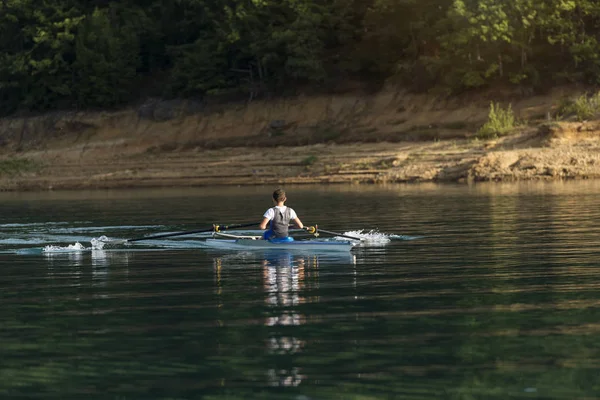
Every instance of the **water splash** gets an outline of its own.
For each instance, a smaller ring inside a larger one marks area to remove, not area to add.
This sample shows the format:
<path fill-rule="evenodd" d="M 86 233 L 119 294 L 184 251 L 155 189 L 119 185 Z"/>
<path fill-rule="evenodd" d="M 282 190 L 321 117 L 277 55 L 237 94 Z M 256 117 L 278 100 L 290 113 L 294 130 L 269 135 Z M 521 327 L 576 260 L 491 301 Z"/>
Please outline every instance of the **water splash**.
<path fill-rule="evenodd" d="M 92 238 L 91 240 L 92 250 L 102 250 L 104 247 L 107 241 L 110 241 L 110 239 L 104 235 L 102 235 L 102 236 L 96 239 L 97 238 Z"/>
<path fill-rule="evenodd" d="M 376 230 L 358 230 L 356 231 L 350 231 L 343 233 L 346 235 L 353 236 L 361 238 L 361 242 L 366 242 L 375 245 L 379 244 L 384 245 L 394 240 L 402 240 L 406 241 L 415 240 L 423 238 L 423 236 L 415 236 L 392 234 L 383 233 Z M 340 237 L 337 237 L 337 239 L 342 240 L 348 240 Z"/>
<path fill-rule="evenodd" d="M 376 230 L 368 230 L 370 231 L 362 230 L 352 231 L 344 232 L 344 235 L 356 237 L 361 239 L 358 245 L 361 246 L 384 246 L 391 241 L 390 235 L 380 232 Z M 336 239 L 347 240 L 347 238 L 340 237 L 336 237 Z"/>
<path fill-rule="evenodd" d="M 48 245 L 43 248 L 43 252 L 46 253 L 51 253 L 72 252 L 85 251 L 86 249 L 81 243 L 77 242 L 75 244 L 66 246 L 62 246 Z"/>
<path fill-rule="evenodd" d="M 80 252 L 90 250 L 102 250 L 105 244 L 103 241 L 108 239 L 104 236 L 99 237 L 101 238 L 92 238 L 90 242 L 91 242 L 91 247 L 87 248 L 79 242 L 70 245 L 64 246 L 48 245 L 44 247 L 42 251 L 45 253 L 53 253 L 76 252 Z"/>
<path fill-rule="evenodd" d="M 92 238 L 90 241 L 92 245 L 92 249 L 102 250 L 107 244 L 110 248 L 110 246 L 121 245 L 127 245 L 131 244 L 129 243 L 124 239 L 117 239 L 108 237 L 104 235 L 101 236 L 97 238 Z"/>

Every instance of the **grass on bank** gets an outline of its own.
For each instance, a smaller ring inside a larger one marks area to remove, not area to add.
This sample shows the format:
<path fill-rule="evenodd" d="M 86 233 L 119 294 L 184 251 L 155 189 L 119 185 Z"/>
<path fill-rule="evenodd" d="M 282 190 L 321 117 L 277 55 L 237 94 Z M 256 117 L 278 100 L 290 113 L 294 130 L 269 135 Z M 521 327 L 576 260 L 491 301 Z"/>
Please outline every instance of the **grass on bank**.
<path fill-rule="evenodd" d="M 317 156 L 313 155 L 309 155 L 300 162 L 300 164 L 306 167 L 311 166 L 317 162 L 318 158 Z"/>
<path fill-rule="evenodd" d="M 580 96 L 573 100 L 568 99 L 564 101 L 559 105 L 557 113 L 557 120 L 563 120 L 573 116 L 579 121 L 598 118 L 600 115 L 600 92 L 590 95 L 585 94 Z"/>
<path fill-rule="evenodd" d="M 38 171 L 40 167 L 39 164 L 31 160 L 23 158 L 8 158 L 10 159 L 0 160 L 0 176 L 17 176 L 25 173 Z"/>
<path fill-rule="evenodd" d="M 507 108 L 503 109 L 500 104 L 492 102 L 491 101 L 488 116 L 488 120 L 477 132 L 476 137 L 480 139 L 492 139 L 510 133 L 514 128 L 516 124 L 516 120 L 510 103 Z"/>

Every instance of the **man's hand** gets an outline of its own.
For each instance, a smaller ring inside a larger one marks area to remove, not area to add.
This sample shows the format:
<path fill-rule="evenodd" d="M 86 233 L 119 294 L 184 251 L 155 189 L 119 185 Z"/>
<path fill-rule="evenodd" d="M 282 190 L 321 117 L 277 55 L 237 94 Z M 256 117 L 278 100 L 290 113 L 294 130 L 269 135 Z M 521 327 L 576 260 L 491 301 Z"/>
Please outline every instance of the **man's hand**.
<path fill-rule="evenodd" d="M 315 226 L 304 226 L 304 228 L 308 233 L 312 234 L 316 233 L 317 230 Z"/>

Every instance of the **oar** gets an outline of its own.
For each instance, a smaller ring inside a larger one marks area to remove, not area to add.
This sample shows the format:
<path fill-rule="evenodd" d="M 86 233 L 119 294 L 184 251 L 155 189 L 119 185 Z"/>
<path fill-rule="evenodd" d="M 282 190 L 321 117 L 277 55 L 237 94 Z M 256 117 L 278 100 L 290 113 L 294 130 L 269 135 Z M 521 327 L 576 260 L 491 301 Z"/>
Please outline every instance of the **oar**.
<path fill-rule="evenodd" d="M 218 225 L 214 225 L 210 228 L 199 230 L 194 230 L 174 233 L 162 234 L 157 235 L 134 238 L 130 239 L 126 239 L 122 241 L 119 241 L 119 243 L 124 243 L 135 242 L 144 240 L 148 240 L 186 235 L 216 231 L 238 228 L 253 226 L 258 225 L 255 221 L 254 223 L 240 224 L 224 225 L 222 226 Z"/>
<path fill-rule="evenodd" d="M 336 236 L 361 241 L 364 239 L 362 238 L 343 234 L 329 231 L 324 230 L 320 228 L 316 227 L 316 232 L 320 232 Z"/>

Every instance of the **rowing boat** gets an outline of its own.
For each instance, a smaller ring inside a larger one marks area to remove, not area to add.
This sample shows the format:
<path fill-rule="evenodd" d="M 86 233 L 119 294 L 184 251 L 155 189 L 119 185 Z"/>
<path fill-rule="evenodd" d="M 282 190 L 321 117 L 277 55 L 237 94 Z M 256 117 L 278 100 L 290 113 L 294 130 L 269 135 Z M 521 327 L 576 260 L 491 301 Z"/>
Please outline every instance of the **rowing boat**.
<path fill-rule="evenodd" d="M 239 238 L 234 239 L 206 239 L 205 244 L 210 247 L 222 249 L 240 250 L 269 249 L 301 250 L 306 251 L 336 251 L 349 252 L 355 244 L 349 241 L 327 241 L 305 240 L 301 240 L 282 242 L 272 242 L 268 240 Z"/>
<path fill-rule="evenodd" d="M 249 223 L 247 224 L 213 225 L 212 228 L 172 233 L 167 233 L 122 240 L 111 240 L 106 242 L 113 244 L 121 243 L 126 244 L 146 240 L 160 239 L 186 235 L 212 232 L 213 239 L 206 239 L 204 242 L 206 247 L 225 249 L 277 249 L 311 251 L 327 251 L 348 252 L 352 249 L 354 245 L 362 241 L 362 238 L 334 232 L 327 231 L 320 229 L 315 225 L 306 227 L 302 230 L 317 237 L 321 232 L 343 238 L 352 239 L 352 241 L 320 240 L 295 240 L 289 237 L 271 240 L 265 240 L 260 236 L 239 235 L 229 234 L 223 231 L 235 228 L 241 228 L 255 225 L 255 223 Z M 220 237 L 220 239 L 214 239 L 214 237 Z"/>
<path fill-rule="evenodd" d="M 325 241 L 303 240 L 284 242 L 273 242 L 266 240 L 242 239 L 206 239 L 206 245 L 210 247 L 224 249 L 275 249 L 298 250 L 333 251 L 343 251 L 347 252 L 351 250 L 354 245 L 348 241 Z"/>

